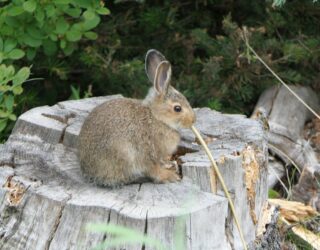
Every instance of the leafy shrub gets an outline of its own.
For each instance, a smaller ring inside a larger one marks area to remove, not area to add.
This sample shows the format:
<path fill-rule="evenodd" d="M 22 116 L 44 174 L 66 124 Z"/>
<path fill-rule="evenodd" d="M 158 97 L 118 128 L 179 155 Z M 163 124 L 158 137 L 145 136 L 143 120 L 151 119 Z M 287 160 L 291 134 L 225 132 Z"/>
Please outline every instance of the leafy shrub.
<path fill-rule="evenodd" d="M 8 121 L 16 121 L 16 116 L 13 111 L 14 107 L 14 97 L 21 94 L 23 91 L 22 84 L 29 76 L 31 70 L 27 67 L 22 67 L 16 74 L 13 65 L 7 66 L 1 63 L 0 68 L 0 125 L 0 132 L 4 130 L 7 125 Z"/>
<path fill-rule="evenodd" d="M 86 69 L 90 73 L 83 78 L 92 85 L 94 95 L 108 94 L 120 92 L 128 96 L 143 97 L 149 84 L 144 74 L 143 63 L 143 56 L 148 49 L 155 48 L 161 51 L 173 63 L 173 84 L 186 95 L 194 106 L 206 106 L 227 112 L 239 112 L 249 114 L 263 89 L 278 83 L 273 76 L 249 53 L 241 37 L 241 26 L 247 26 L 250 43 L 262 58 L 288 83 L 308 85 L 319 91 L 319 75 L 318 71 L 320 55 L 319 45 L 320 39 L 319 31 L 320 23 L 318 16 L 320 9 L 320 3 L 308 0 L 287 2 L 283 7 L 276 7 L 281 2 L 263 1 L 186 1 L 126 2 L 118 1 L 109 4 L 110 9 L 113 15 L 100 25 L 99 33 L 105 35 L 95 44 L 87 46 L 85 50 L 81 51 L 77 67 Z"/>
<path fill-rule="evenodd" d="M 23 84 L 30 74 L 30 67 L 23 67 L 19 70 L 15 70 L 15 68 L 19 69 L 22 65 L 30 64 L 36 58 L 37 54 L 47 58 L 54 58 L 61 50 L 64 56 L 70 56 L 78 47 L 78 42 L 82 39 L 96 40 L 98 34 L 92 31 L 100 22 L 101 19 L 99 15 L 105 15 L 109 14 L 109 10 L 105 8 L 103 2 L 96 0 L 57 0 L 53 1 L 19 0 L 13 0 L 11 1 L 4 1 L 0 6 L 0 94 L 0 132 L 4 130 L 10 120 L 14 121 L 17 117 L 14 115 L 15 101 L 15 97 L 23 92 Z"/>

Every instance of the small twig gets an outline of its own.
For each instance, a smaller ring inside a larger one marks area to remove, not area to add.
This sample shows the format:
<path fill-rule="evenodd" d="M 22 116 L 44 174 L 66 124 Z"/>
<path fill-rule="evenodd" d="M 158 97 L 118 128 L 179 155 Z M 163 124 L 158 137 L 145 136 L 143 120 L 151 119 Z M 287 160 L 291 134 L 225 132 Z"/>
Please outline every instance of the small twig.
<path fill-rule="evenodd" d="M 43 80 L 46 78 L 31 78 L 26 80 L 25 79 L 24 83 L 27 82 L 39 80 Z"/>
<path fill-rule="evenodd" d="M 256 52 L 250 45 L 247 38 L 246 33 L 246 29 L 244 26 L 243 30 L 244 29 L 242 33 L 243 35 L 243 39 L 247 47 L 255 56 L 272 74 L 272 75 L 282 83 L 298 100 L 311 112 L 320 120 L 320 115 L 318 114 L 301 98 L 282 80 L 261 58 Z"/>
<path fill-rule="evenodd" d="M 297 39 L 298 43 L 307 51 L 312 55 L 314 52 L 310 49 L 299 39 Z"/>
<path fill-rule="evenodd" d="M 278 174 L 277 174 L 275 170 L 271 168 L 269 168 L 273 173 L 278 180 L 279 182 L 282 186 L 286 192 L 289 197 L 289 191 L 287 187 L 285 185 Z"/>
<path fill-rule="evenodd" d="M 289 191 L 288 193 L 287 200 L 290 200 L 292 195 L 292 186 L 290 180 L 289 172 L 287 167 L 285 167 L 286 175 L 289 187 L 288 191 Z"/>
<path fill-rule="evenodd" d="M 284 152 L 278 148 L 269 143 L 268 142 L 268 147 L 269 147 L 276 151 L 282 155 L 296 168 L 299 173 L 300 174 L 301 174 L 301 170 L 299 168 L 291 158 Z"/>
<path fill-rule="evenodd" d="M 193 126 L 191 128 L 193 132 L 196 136 L 203 147 L 208 157 L 212 164 L 212 166 L 220 182 L 226 196 L 228 200 L 234 219 L 239 232 L 239 233 L 244 249 L 247 250 L 247 245 L 244 238 L 243 234 L 238 218 L 237 218 L 234 205 L 230 195 L 228 191 L 222 176 L 216 163 L 210 151 L 202 137 L 197 129 Z M 212 183 L 211 186 L 213 185 Z"/>

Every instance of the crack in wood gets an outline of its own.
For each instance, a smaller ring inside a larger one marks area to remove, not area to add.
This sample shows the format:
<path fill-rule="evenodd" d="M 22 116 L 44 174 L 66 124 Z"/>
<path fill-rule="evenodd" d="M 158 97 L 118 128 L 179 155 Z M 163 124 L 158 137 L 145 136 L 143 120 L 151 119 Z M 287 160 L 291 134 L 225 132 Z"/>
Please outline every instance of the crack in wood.
<path fill-rule="evenodd" d="M 51 114 L 42 113 L 41 115 L 48 118 L 52 119 L 64 124 L 67 124 L 68 119 L 67 116 L 62 116 L 64 117 L 60 116 Z"/>
<path fill-rule="evenodd" d="M 75 118 L 76 116 L 76 114 L 75 113 L 71 113 L 64 116 L 53 115 L 51 114 L 42 113 L 41 115 L 51 119 L 55 120 L 64 124 L 66 124 L 67 125 L 63 127 L 60 138 L 59 139 L 59 143 L 63 143 L 64 138 L 66 130 L 71 124 L 69 124 L 69 119 L 71 118 Z"/>
<path fill-rule="evenodd" d="M 9 148 L 9 152 L 6 153 L 9 153 L 10 155 L 10 157 L 8 158 L 0 159 L 0 167 L 8 167 L 15 168 L 15 150 Z M 1 154 L 5 154 L 6 152 L 1 152 L 0 150 Z"/>
<path fill-rule="evenodd" d="M 111 214 L 112 210 L 110 207 L 110 210 L 108 212 L 107 224 L 109 224 L 111 220 Z M 107 234 L 105 233 L 104 233 L 102 238 L 101 243 L 104 243 L 105 242 L 107 238 Z"/>
<path fill-rule="evenodd" d="M 233 219 L 231 212 L 229 208 L 228 214 L 225 220 L 225 235 L 228 243 L 230 244 L 232 250 L 233 248 L 234 250 L 234 239 L 233 228 L 232 217 Z"/>
<path fill-rule="evenodd" d="M 59 213 L 57 217 L 53 226 L 53 229 L 48 240 L 47 239 L 46 245 L 44 249 L 47 250 L 49 250 L 52 242 L 60 224 L 63 213 L 64 210 L 66 206 L 68 201 L 73 197 L 71 196 L 73 195 L 69 194 L 69 197 L 60 203 L 62 203 L 61 209 L 60 207 Z"/>
<path fill-rule="evenodd" d="M 146 215 L 144 229 L 144 235 L 147 235 L 148 231 L 148 211 L 147 209 Z M 145 250 L 145 244 L 144 242 L 141 248 L 141 250 Z"/>

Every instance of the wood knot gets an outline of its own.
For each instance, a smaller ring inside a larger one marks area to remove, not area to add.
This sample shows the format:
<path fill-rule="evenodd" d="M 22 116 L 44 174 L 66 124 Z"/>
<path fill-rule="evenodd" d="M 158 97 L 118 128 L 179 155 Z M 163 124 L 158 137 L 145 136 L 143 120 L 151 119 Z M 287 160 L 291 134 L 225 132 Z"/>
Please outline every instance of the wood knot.
<path fill-rule="evenodd" d="M 8 192 L 7 197 L 7 201 L 9 204 L 9 206 L 18 206 L 20 203 L 22 199 L 22 198 L 26 191 L 26 187 L 20 182 L 13 179 L 13 176 L 9 176 L 3 186 Z"/>

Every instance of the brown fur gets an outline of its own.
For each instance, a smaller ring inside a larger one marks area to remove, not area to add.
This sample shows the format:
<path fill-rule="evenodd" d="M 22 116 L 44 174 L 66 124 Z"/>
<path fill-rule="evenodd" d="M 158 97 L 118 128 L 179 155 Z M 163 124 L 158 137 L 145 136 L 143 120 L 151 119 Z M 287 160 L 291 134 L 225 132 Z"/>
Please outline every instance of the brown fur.
<path fill-rule="evenodd" d="M 147 56 L 146 63 L 158 63 L 157 67 L 152 65 L 153 72 L 147 74 L 156 74 L 151 78 L 155 79 L 154 87 L 150 89 L 149 93 L 143 101 L 126 98 L 108 101 L 97 107 L 90 113 L 84 123 L 79 136 L 79 155 L 82 172 L 91 179 L 100 185 L 115 186 L 131 183 L 143 178 L 151 178 L 155 183 L 172 182 L 181 179 L 174 171 L 163 168 L 168 156 L 174 153 L 180 140 L 180 136 L 177 130 L 182 127 L 189 127 L 195 122 L 195 115 L 186 98 L 179 92 L 169 85 L 171 70 L 169 62 L 160 63 L 156 60 L 152 60 Z M 181 105 L 182 111 L 178 113 L 172 108 L 176 105 Z M 152 54 L 152 58 L 156 57 L 159 61 L 159 52 Z"/>

